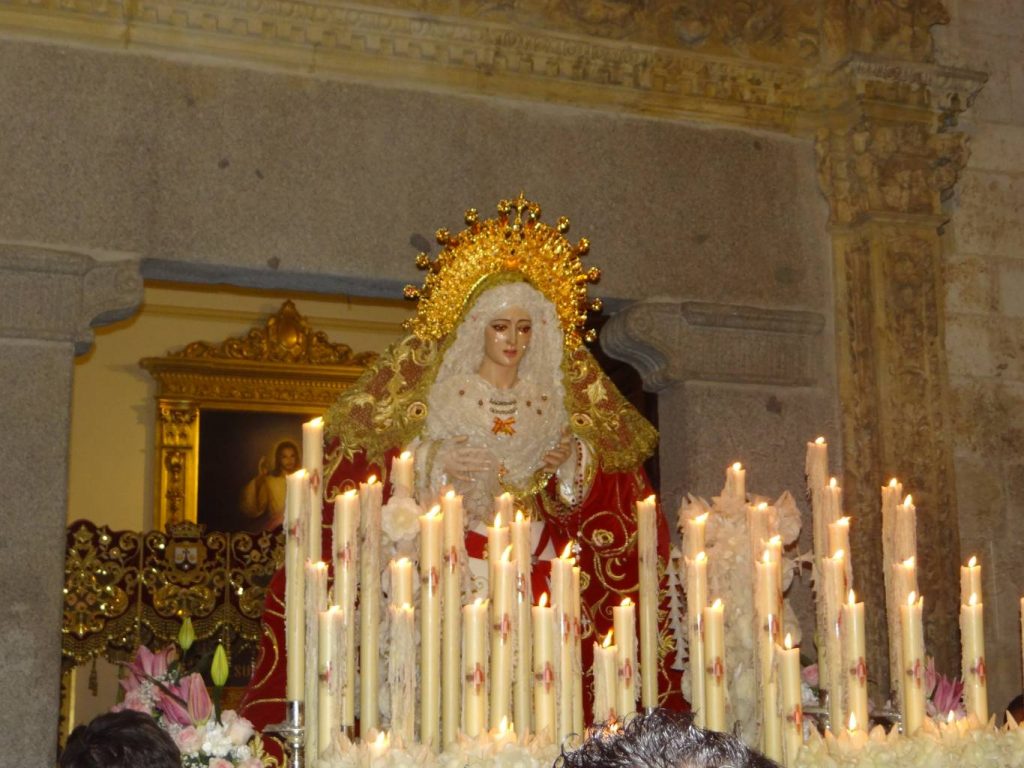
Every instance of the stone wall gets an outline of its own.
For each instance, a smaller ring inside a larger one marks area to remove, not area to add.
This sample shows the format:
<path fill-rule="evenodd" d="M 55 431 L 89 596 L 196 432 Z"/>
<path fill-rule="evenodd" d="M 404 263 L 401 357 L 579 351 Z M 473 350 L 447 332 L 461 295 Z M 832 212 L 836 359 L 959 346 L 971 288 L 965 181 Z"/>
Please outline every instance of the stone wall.
<path fill-rule="evenodd" d="M 989 80 L 962 127 L 971 135 L 971 154 L 962 185 L 951 205 L 952 223 L 945 234 L 950 245 L 947 258 L 946 337 L 954 417 L 954 451 L 963 558 L 975 553 L 984 564 L 986 647 L 989 662 L 990 708 L 997 713 L 1021 690 L 1021 645 L 1019 599 L 1024 592 L 1021 514 L 1024 510 L 1024 6 L 1014 1 L 960 0 L 948 3 L 953 23 L 937 33 L 939 57 L 952 63 L 990 72 Z"/>

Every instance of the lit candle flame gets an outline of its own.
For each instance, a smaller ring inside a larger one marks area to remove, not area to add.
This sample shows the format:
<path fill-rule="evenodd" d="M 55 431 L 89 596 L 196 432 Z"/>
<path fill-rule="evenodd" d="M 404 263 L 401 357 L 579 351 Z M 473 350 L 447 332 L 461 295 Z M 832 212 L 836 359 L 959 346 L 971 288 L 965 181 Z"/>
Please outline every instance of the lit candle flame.
<path fill-rule="evenodd" d="M 898 480 L 894 477 L 889 481 L 889 487 L 893 489 L 895 489 L 896 488 L 898 484 Z"/>
<path fill-rule="evenodd" d="M 509 728 L 509 724 L 507 716 L 503 716 L 499 723 L 498 728 L 498 732 L 499 736 L 508 734 Z"/>
<path fill-rule="evenodd" d="M 474 600 L 473 606 L 476 608 L 480 608 L 486 601 L 484 598 L 478 597 Z"/>
<path fill-rule="evenodd" d="M 702 562 L 707 562 L 707 556 L 706 552 L 702 551 L 695 556 L 695 561 Z"/>
<path fill-rule="evenodd" d="M 850 714 L 848 726 L 849 726 L 849 730 L 853 731 L 857 730 L 857 720 L 855 715 L 852 711 Z"/>
<path fill-rule="evenodd" d="M 848 604 L 852 606 L 856 603 L 856 597 L 854 589 L 850 589 L 848 593 Z"/>
<path fill-rule="evenodd" d="M 909 507 L 913 506 L 913 503 L 912 494 L 909 494 L 905 497 L 904 504 L 905 507 Z"/>
<path fill-rule="evenodd" d="M 455 492 L 453 489 L 449 489 L 445 494 L 445 498 L 450 500 L 455 498 Z"/>
<path fill-rule="evenodd" d="M 770 550 L 766 548 L 763 552 L 762 559 L 762 563 L 766 564 L 770 564 L 772 560 Z"/>
<path fill-rule="evenodd" d="M 768 504 L 765 502 L 761 502 L 757 504 L 757 509 L 762 512 L 766 512 L 768 508 Z"/>
<path fill-rule="evenodd" d="M 793 646 L 791 633 L 787 632 L 784 639 L 784 645 L 787 650 L 791 650 Z"/>
<path fill-rule="evenodd" d="M 633 601 L 628 597 L 627 597 L 622 600 L 621 605 L 624 607 L 631 606 L 633 605 Z"/>
<path fill-rule="evenodd" d="M 978 605 L 978 598 L 976 593 L 972 592 L 969 598 L 968 605 L 972 607 Z"/>
<path fill-rule="evenodd" d="M 916 603 L 917 599 L 917 594 L 915 591 L 911 591 L 908 596 L 907 600 L 908 606 L 912 606 Z"/>
<path fill-rule="evenodd" d="M 322 426 L 323 422 L 323 417 L 317 417 L 305 423 L 314 427 L 318 427 Z"/>
<path fill-rule="evenodd" d="M 645 499 L 645 503 L 651 504 L 655 504 L 656 502 L 656 495 L 652 493 Z"/>
<path fill-rule="evenodd" d="M 742 469 L 742 465 L 741 462 L 736 461 L 738 462 L 733 463 L 732 468 L 733 471 L 738 472 Z"/>
<path fill-rule="evenodd" d="M 613 629 L 609 629 L 609 631 L 604 640 L 601 647 L 606 648 L 610 648 L 613 635 Z"/>
<path fill-rule="evenodd" d="M 572 553 L 574 542 L 570 541 L 566 546 L 560 556 L 560 559 L 572 559 Z"/>
<path fill-rule="evenodd" d="M 525 519 L 522 510 L 517 510 L 515 518 L 516 523 L 522 523 Z"/>
<path fill-rule="evenodd" d="M 723 603 L 720 598 L 716 598 L 713 602 L 711 606 L 712 610 L 721 610 L 723 607 Z"/>
<path fill-rule="evenodd" d="M 915 568 L 916 559 L 914 555 L 901 562 L 903 566 L 909 568 Z"/>
<path fill-rule="evenodd" d="M 548 600 L 548 595 L 545 591 L 541 596 L 538 602 L 538 607 L 542 608 L 547 606 Z"/>
<path fill-rule="evenodd" d="M 824 436 L 820 436 L 816 438 L 814 442 L 819 445 L 823 445 L 827 442 L 826 441 Z"/>
<path fill-rule="evenodd" d="M 977 557 L 972 555 L 968 562 L 968 567 L 971 568 L 975 567 L 977 564 Z"/>
<path fill-rule="evenodd" d="M 781 535 L 777 534 L 769 538 L 768 543 L 771 546 L 781 546 L 782 542 Z"/>
<path fill-rule="evenodd" d="M 946 720 L 947 724 L 952 724 L 955 720 L 955 712 L 952 710 L 950 710 L 947 715 L 947 716 Z"/>
<path fill-rule="evenodd" d="M 833 489 L 837 488 L 837 478 L 833 476 L 833 477 L 830 478 L 829 482 L 829 486 L 832 490 Z"/>
<path fill-rule="evenodd" d="M 315 563 L 314 562 L 313 567 L 318 570 L 326 570 L 328 566 L 326 562 L 322 561 L 319 561 Z"/>
<path fill-rule="evenodd" d="M 836 521 L 838 524 L 844 526 L 850 526 L 850 516 L 845 516 Z"/>
<path fill-rule="evenodd" d="M 426 514 L 425 517 L 432 519 L 437 517 L 441 514 L 441 509 L 440 505 L 434 504 Z"/>
<path fill-rule="evenodd" d="M 413 610 L 413 606 L 408 602 L 403 602 L 401 606 L 400 605 L 400 610 L 404 612 L 411 613 Z"/>
<path fill-rule="evenodd" d="M 406 450 L 401 452 L 399 458 L 404 461 L 408 460 L 412 457 L 412 453 L 410 451 Z"/>
<path fill-rule="evenodd" d="M 494 524 L 494 528 L 502 528 L 502 521 L 500 511 L 495 514 Z"/>
<path fill-rule="evenodd" d="M 501 562 L 505 562 L 506 563 L 511 561 L 512 545 L 508 545 L 503 552 L 500 558 Z"/>
<path fill-rule="evenodd" d="M 837 549 L 831 559 L 838 561 L 844 560 L 845 556 L 845 551 L 842 549 Z"/>
<path fill-rule="evenodd" d="M 358 492 L 356 488 L 352 488 L 347 490 L 342 493 L 343 496 L 352 497 L 356 496 Z"/>
<path fill-rule="evenodd" d="M 709 512 L 704 512 L 696 517 L 695 520 L 697 523 L 704 524 L 706 523 L 709 517 Z"/>
<path fill-rule="evenodd" d="M 372 485 L 377 482 L 377 478 L 375 474 L 372 474 L 368 477 L 366 485 Z"/>

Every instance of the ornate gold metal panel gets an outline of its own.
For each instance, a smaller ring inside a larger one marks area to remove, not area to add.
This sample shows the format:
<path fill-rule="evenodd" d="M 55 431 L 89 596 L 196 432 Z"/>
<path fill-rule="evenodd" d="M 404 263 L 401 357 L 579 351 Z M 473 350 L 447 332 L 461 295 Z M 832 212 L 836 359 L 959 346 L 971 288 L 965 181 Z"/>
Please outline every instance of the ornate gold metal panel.
<path fill-rule="evenodd" d="M 156 478 L 155 527 L 161 531 L 169 524 L 197 520 L 199 439 L 204 409 L 296 413 L 323 412 L 366 366 L 376 353 L 354 353 L 348 345 L 330 342 L 324 332 L 313 330 L 289 299 L 276 314 L 244 335 L 216 343 L 197 341 L 165 357 L 143 359 L 140 364 L 157 380 Z"/>

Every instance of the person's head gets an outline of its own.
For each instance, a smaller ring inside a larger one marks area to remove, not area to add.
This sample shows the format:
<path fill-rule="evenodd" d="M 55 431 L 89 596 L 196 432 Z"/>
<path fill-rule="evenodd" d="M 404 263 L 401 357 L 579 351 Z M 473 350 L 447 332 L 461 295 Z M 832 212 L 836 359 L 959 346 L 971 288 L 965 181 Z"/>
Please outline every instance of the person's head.
<path fill-rule="evenodd" d="M 1006 705 L 1006 713 L 1014 718 L 1015 722 L 1019 724 L 1024 723 L 1024 694 L 1019 694 Z"/>
<path fill-rule="evenodd" d="M 737 738 L 730 734 L 694 727 L 692 714 L 663 709 L 656 709 L 651 713 L 634 717 L 622 728 L 611 726 L 591 730 L 578 750 L 563 751 L 556 764 L 556 768 L 777 768 L 777 764 L 748 748 Z"/>
<path fill-rule="evenodd" d="M 290 441 L 283 441 L 277 445 L 275 452 L 274 473 L 276 475 L 290 474 L 299 468 L 299 450 L 296 444 Z"/>
<path fill-rule="evenodd" d="M 553 304 L 527 282 L 518 281 L 500 284 L 483 292 L 466 312 L 445 355 L 438 379 L 452 375 L 478 372 L 486 359 L 498 365 L 517 367 L 519 376 L 541 383 L 559 372 L 563 348 L 563 335 Z"/>
<path fill-rule="evenodd" d="M 147 714 L 129 710 L 99 715 L 87 725 L 80 725 L 71 734 L 61 755 L 59 764 L 60 768 L 181 768 L 181 756 L 178 748 L 170 736 Z"/>

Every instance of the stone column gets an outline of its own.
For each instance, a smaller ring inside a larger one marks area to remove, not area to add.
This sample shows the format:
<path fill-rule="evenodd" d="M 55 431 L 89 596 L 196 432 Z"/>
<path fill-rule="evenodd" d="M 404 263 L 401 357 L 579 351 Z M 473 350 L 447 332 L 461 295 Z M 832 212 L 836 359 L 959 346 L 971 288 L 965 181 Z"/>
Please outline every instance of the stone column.
<path fill-rule="evenodd" d="M 0 649 L 0 676 L 6 694 L 0 698 L 0 733 L 4 733 L 4 764 L 46 766 L 55 764 L 60 698 L 60 671 L 68 457 L 73 357 L 89 349 L 92 339 L 91 327 L 127 316 L 142 300 L 142 284 L 137 262 L 101 262 L 79 254 L 0 244 L 0 390 L 3 406 L 0 416 L 0 462 L 5 470 L 0 477 L 0 585 Z"/>
<path fill-rule="evenodd" d="M 652 298 L 632 305 L 609 319 L 600 335 L 606 353 L 632 364 L 641 374 L 645 389 L 658 393 L 662 505 L 671 515 L 687 492 L 706 497 L 720 493 L 727 465 L 739 460 L 748 468 L 747 485 L 749 491 L 771 497 L 787 489 L 802 498 L 805 442 L 821 434 L 834 435 L 836 397 L 830 373 L 833 367 L 831 339 L 824 332 L 825 318 L 814 313 Z"/>

